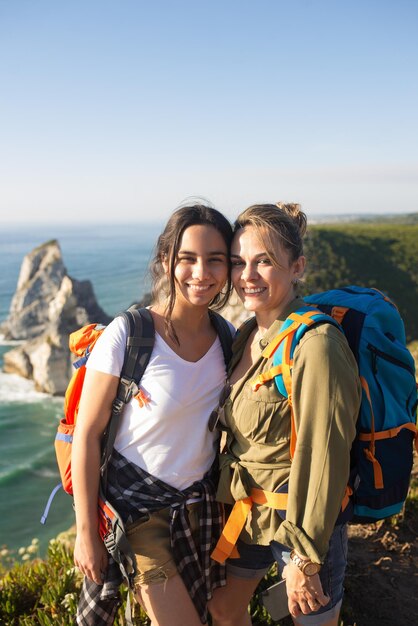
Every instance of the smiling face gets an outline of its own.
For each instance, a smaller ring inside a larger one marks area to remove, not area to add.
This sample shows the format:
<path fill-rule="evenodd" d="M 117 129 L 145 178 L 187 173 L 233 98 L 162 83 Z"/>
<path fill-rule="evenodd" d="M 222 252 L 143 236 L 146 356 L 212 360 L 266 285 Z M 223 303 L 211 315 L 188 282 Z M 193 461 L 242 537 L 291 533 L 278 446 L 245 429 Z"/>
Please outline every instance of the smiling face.
<path fill-rule="evenodd" d="M 176 260 L 174 273 L 176 288 L 176 305 L 189 305 L 207 307 L 222 289 L 227 281 L 228 273 L 228 253 L 227 246 L 220 232 L 213 226 L 197 224 L 186 228 L 182 236 Z M 169 269 L 167 261 L 163 261 L 164 269 L 168 273 Z"/>
<path fill-rule="evenodd" d="M 292 262 L 289 253 L 282 245 L 278 236 L 273 233 L 270 238 L 275 244 L 274 254 L 275 262 L 268 253 L 265 245 L 253 226 L 248 225 L 238 230 L 234 237 L 231 250 L 232 272 L 232 280 L 235 290 L 242 301 L 246 310 L 255 313 L 259 324 L 267 329 L 295 296 L 294 281 L 302 276 L 306 259 L 302 256 Z"/>

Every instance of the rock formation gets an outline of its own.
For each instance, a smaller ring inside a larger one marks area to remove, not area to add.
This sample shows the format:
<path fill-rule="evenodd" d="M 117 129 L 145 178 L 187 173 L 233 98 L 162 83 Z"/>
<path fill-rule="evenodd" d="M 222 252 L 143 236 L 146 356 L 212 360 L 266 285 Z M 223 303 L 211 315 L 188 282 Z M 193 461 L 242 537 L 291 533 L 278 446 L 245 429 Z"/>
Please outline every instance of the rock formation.
<path fill-rule="evenodd" d="M 68 276 L 58 242 L 54 240 L 41 245 L 25 256 L 21 268 L 16 291 L 11 304 L 9 316 L 0 329 L 7 339 L 23 340 L 22 344 L 4 355 L 4 371 L 21 375 L 33 379 L 39 390 L 55 395 L 63 395 L 71 373 L 71 360 L 68 345 L 68 334 L 82 325 L 95 321 L 106 325 L 111 319 L 98 305 L 90 281 L 78 281 Z"/>
<path fill-rule="evenodd" d="M 98 305 L 90 281 L 77 281 L 69 276 L 65 267 L 59 245 L 55 239 L 36 248 L 24 257 L 21 268 L 16 291 L 12 300 L 8 319 L 3 323 L 0 329 L 6 339 L 23 341 L 20 345 L 4 354 L 4 372 L 19 374 L 26 378 L 33 379 L 38 390 L 54 395 L 63 395 L 72 372 L 71 355 L 68 346 L 68 335 L 79 327 L 92 322 L 107 324 L 111 319 Z M 234 293 L 227 305 L 221 313 L 237 327 L 249 316 Z M 150 302 L 148 293 L 140 304 L 145 307 Z"/>

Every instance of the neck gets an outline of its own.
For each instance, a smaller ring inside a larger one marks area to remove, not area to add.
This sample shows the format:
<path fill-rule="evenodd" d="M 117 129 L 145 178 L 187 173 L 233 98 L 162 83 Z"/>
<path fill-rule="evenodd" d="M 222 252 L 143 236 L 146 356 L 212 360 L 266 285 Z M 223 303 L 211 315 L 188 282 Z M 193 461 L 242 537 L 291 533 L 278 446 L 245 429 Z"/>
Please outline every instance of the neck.
<path fill-rule="evenodd" d="M 276 319 L 276 317 L 269 319 L 263 316 L 262 319 L 256 314 L 257 326 L 256 338 L 257 340 L 261 339 L 268 330 L 272 324 Z"/>
<path fill-rule="evenodd" d="M 184 329 L 191 333 L 197 333 L 208 324 L 208 307 L 203 307 L 191 306 L 189 307 L 176 303 L 171 315 L 171 321 L 173 324 L 174 328 L 180 331 Z M 158 314 L 165 318 L 165 309 L 164 305 L 160 305 L 152 309 Z"/>

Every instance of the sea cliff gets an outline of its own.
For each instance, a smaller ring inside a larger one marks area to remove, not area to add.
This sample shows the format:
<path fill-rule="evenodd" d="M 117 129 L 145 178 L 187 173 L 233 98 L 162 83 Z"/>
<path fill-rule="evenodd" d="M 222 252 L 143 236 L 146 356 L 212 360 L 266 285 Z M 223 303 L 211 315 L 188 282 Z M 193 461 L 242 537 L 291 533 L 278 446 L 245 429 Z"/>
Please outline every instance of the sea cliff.
<path fill-rule="evenodd" d="M 4 372 L 15 373 L 34 380 L 37 389 L 53 395 L 63 395 L 71 373 L 71 360 L 68 345 L 68 334 L 80 326 L 94 321 L 105 324 L 112 319 L 101 309 L 96 300 L 91 281 L 79 281 L 69 276 L 63 261 L 61 250 L 58 241 L 51 240 L 29 252 L 23 259 L 16 290 L 11 303 L 9 315 L 0 330 L 7 340 L 18 340 L 22 343 L 4 355 Z"/>
<path fill-rule="evenodd" d="M 63 395 L 72 373 L 72 360 L 68 345 L 68 337 L 71 332 L 88 323 L 108 324 L 112 318 L 103 311 L 97 302 L 91 282 L 87 280 L 79 281 L 68 275 L 58 241 L 51 240 L 34 249 L 24 257 L 21 267 L 16 290 L 12 299 L 8 319 L 0 326 L 0 331 L 7 340 L 16 340 L 22 343 L 4 355 L 4 372 L 14 373 L 34 381 L 37 389 L 52 395 Z M 245 319 L 246 315 L 237 297 L 233 295 L 229 304 L 222 311 L 225 317 L 237 326 Z M 142 305 L 149 304 L 149 295 L 144 297 Z"/>

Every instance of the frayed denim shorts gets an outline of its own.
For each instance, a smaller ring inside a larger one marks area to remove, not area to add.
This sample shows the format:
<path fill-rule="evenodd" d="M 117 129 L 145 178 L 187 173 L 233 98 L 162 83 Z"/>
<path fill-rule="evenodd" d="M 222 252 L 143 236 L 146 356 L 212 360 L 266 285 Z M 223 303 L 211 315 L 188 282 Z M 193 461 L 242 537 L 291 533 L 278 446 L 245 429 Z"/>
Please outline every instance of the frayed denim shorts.
<path fill-rule="evenodd" d="M 347 562 L 348 541 L 347 536 L 347 524 L 336 525 L 331 536 L 327 554 L 319 574 L 324 593 L 330 597 L 330 601 L 327 605 L 312 613 L 298 616 L 298 623 L 311 626 L 320 626 L 338 615 L 341 605 L 344 592 L 343 584 Z M 289 562 L 290 556 L 290 551 L 288 547 L 275 541 L 271 542 L 269 546 L 251 545 L 238 540 L 237 547 L 240 555 L 239 559 L 227 559 L 227 574 L 237 577 L 249 579 L 263 577 L 268 571 L 273 563 L 277 562 L 280 575 Z"/>
<path fill-rule="evenodd" d="M 147 517 L 127 526 L 126 533 L 131 546 L 135 554 L 138 573 L 135 579 L 135 588 L 139 588 L 143 585 L 163 583 L 178 573 L 172 551 L 170 537 L 170 507 L 150 513 Z M 185 504 L 188 512 L 190 529 L 193 537 L 198 542 L 199 527 L 201 512 L 201 501 Z"/>

